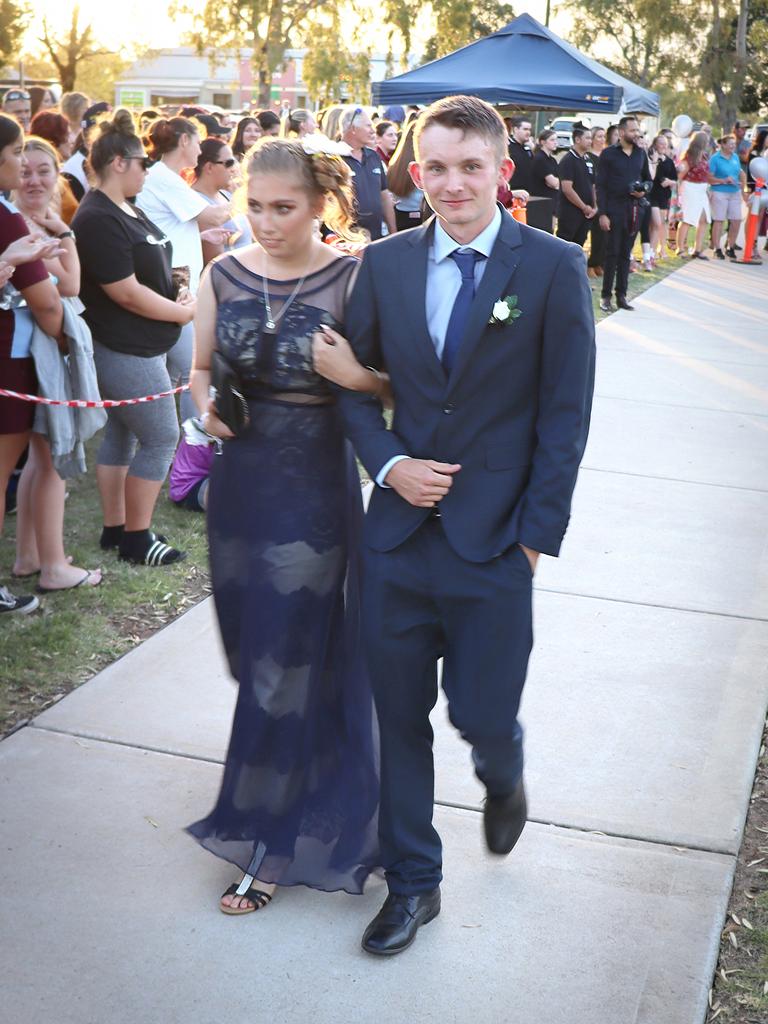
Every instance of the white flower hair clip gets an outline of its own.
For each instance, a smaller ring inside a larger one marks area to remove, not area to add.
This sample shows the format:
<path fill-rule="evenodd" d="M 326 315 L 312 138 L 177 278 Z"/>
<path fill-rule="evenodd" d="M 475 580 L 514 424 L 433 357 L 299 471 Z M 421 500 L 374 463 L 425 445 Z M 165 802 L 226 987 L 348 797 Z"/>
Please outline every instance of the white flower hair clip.
<path fill-rule="evenodd" d="M 342 141 L 334 141 L 320 133 L 313 133 L 302 138 L 302 147 L 307 154 L 311 156 L 328 156 L 341 157 L 351 154 L 352 150 L 348 144 Z"/>

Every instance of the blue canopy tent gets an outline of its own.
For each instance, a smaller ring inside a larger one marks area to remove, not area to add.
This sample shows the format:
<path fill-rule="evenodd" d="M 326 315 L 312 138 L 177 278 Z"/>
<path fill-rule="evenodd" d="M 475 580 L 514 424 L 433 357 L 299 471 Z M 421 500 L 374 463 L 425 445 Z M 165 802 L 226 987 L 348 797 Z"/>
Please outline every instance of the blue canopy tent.
<path fill-rule="evenodd" d="M 429 103 L 448 95 L 471 94 L 495 104 L 539 109 L 616 112 L 622 108 L 637 113 L 659 113 L 658 95 L 637 86 L 582 54 L 527 14 L 522 14 L 507 26 L 489 36 L 430 63 L 390 79 L 373 83 L 373 102 L 377 104 Z"/>

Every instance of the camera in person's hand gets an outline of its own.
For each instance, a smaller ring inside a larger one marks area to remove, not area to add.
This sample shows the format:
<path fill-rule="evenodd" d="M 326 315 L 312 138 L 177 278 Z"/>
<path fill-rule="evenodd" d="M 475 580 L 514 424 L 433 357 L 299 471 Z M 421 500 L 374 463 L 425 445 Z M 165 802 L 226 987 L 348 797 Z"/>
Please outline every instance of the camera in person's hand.
<path fill-rule="evenodd" d="M 639 179 L 629 184 L 628 191 L 640 208 L 645 208 L 650 205 L 647 196 L 650 192 L 652 188 L 652 182 Z M 644 193 L 639 198 L 635 193 Z"/>

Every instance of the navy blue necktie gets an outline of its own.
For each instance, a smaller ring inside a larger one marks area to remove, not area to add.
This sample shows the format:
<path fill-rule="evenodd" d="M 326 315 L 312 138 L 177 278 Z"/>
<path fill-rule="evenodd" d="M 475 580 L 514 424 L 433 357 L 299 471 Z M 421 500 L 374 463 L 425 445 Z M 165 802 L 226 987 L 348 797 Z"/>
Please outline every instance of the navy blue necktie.
<path fill-rule="evenodd" d="M 449 256 L 456 264 L 461 274 L 461 285 L 452 309 L 446 332 L 442 358 L 443 367 L 449 376 L 453 369 L 466 326 L 469 313 L 475 294 L 475 265 L 478 260 L 485 259 L 484 255 L 474 250 L 463 251 L 455 250 Z"/>

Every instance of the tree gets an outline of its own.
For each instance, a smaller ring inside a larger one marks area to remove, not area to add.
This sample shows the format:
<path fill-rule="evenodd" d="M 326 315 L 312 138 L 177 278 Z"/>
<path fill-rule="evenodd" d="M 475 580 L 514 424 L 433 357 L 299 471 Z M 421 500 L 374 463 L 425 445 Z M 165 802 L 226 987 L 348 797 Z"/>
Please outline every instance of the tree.
<path fill-rule="evenodd" d="M 105 100 L 111 103 L 115 94 L 115 86 L 125 72 L 134 62 L 134 58 L 121 51 L 101 53 L 92 57 L 82 64 L 77 76 L 77 85 L 79 90 L 92 99 L 93 102 Z"/>
<path fill-rule="evenodd" d="M 21 41 L 29 19 L 29 9 L 11 0 L 0 0 L 0 65 L 5 64 L 9 59 L 18 55 Z"/>
<path fill-rule="evenodd" d="M 699 5 L 691 0 L 684 0 L 671 4 L 666 0 L 569 0 L 564 6 L 573 14 L 574 22 L 569 38 L 574 45 L 594 57 L 595 43 L 608 42 L 613 52 L 603 63 L 641 86 L 654 89 L 664 82 L 671 82 L 688 71 L 694 58 L 696 34 L 702 30 L 704 20 Z"/>
<path fill-rule="evenodd" d="M 316 26 L 309 37 L 310 47 L 303 61 L 302 76 L 311 96 L 322 105 L 341 102 L 353 102 L 368 103 L 370 99 L 370 61 L 367 54 L 353 53 L 342 45 L 343 36 L 337 16 L 329 26 Z"/>
<path fill-rule="evenodd" d="M 193 28 L 189 38 L 199 53 L 207 55 L 214 65 L 227 52 L 251 49 L 253 53 L 252 61 L 258 82 L 258 103 L 262 108 L 270 105 L 272 76 L 284 61 L 285 52 L 289 47 L 293 36 L 303 28 L 306 19 L 311 12 L 334 8 L 338 0 L 206 0 L 201 12 L 179 1 L 171 9 L 193 18 Z M 339 44 L 337 39 L 331 44 L 334 48 Z"/>
<path fill-rule="evenodd" d="M 435 21 L 435 31 L 427 43 L 424 56 L 426 60 L 432 60 L 489 35 L 511 22 L 515 16 L 513 7 L 509 4 L 496 2 L 496 0 L 476 0 L 471 4 L 463 0 L 432 0 L 432 10 Z"/>
<path fill-rule="evenodd" d="M 512 21 L 515 16 L 512 5 L 496 0 L 475 0 L 474 4 L 463 0 L 431 0 L 425 5 L 423 0 L 385 0 L 382 9 L 389 28 L 389 38 L 390 50 L 395 37 L 399 35 L 403 48 L 403 64 L 405 64 L 413 43 L 412 30 L 415 22 L 426 10 L 430 13 L 434 30 L 426 45 L 424 56 L 426 60 L 434 59 L 488 35 Z"/>
<path fill-rule="evenodd" d="M 63 92 L 73 91 L 77 83 L 78 72 L 82 63 L 95 57 L 108 54 L 107 50 L 94 46 L 92 25 L 88 24 L 83 28 L 79 28 L 80 16 L 79 4 L 74 4 L 68 33 L 62 42 L 58 42 L 49 25 L 47 19 L 43 18 L 43 35 L 39 38 L 56 69 Z"/>
<path fill-rule="evenodd" d="M 764 0 L 738 0 L 738 4 L 723 6 L 719 0 L 712 0 L 712 18 L 702 63 L 702 75 L 705 86 L 714 94 L 722 131 L 730 131 L 739 113 L 743 111 L 757 111 L 768 99 L 768 68 L 765 56 L 768 39 L 768 3 Z"/>

